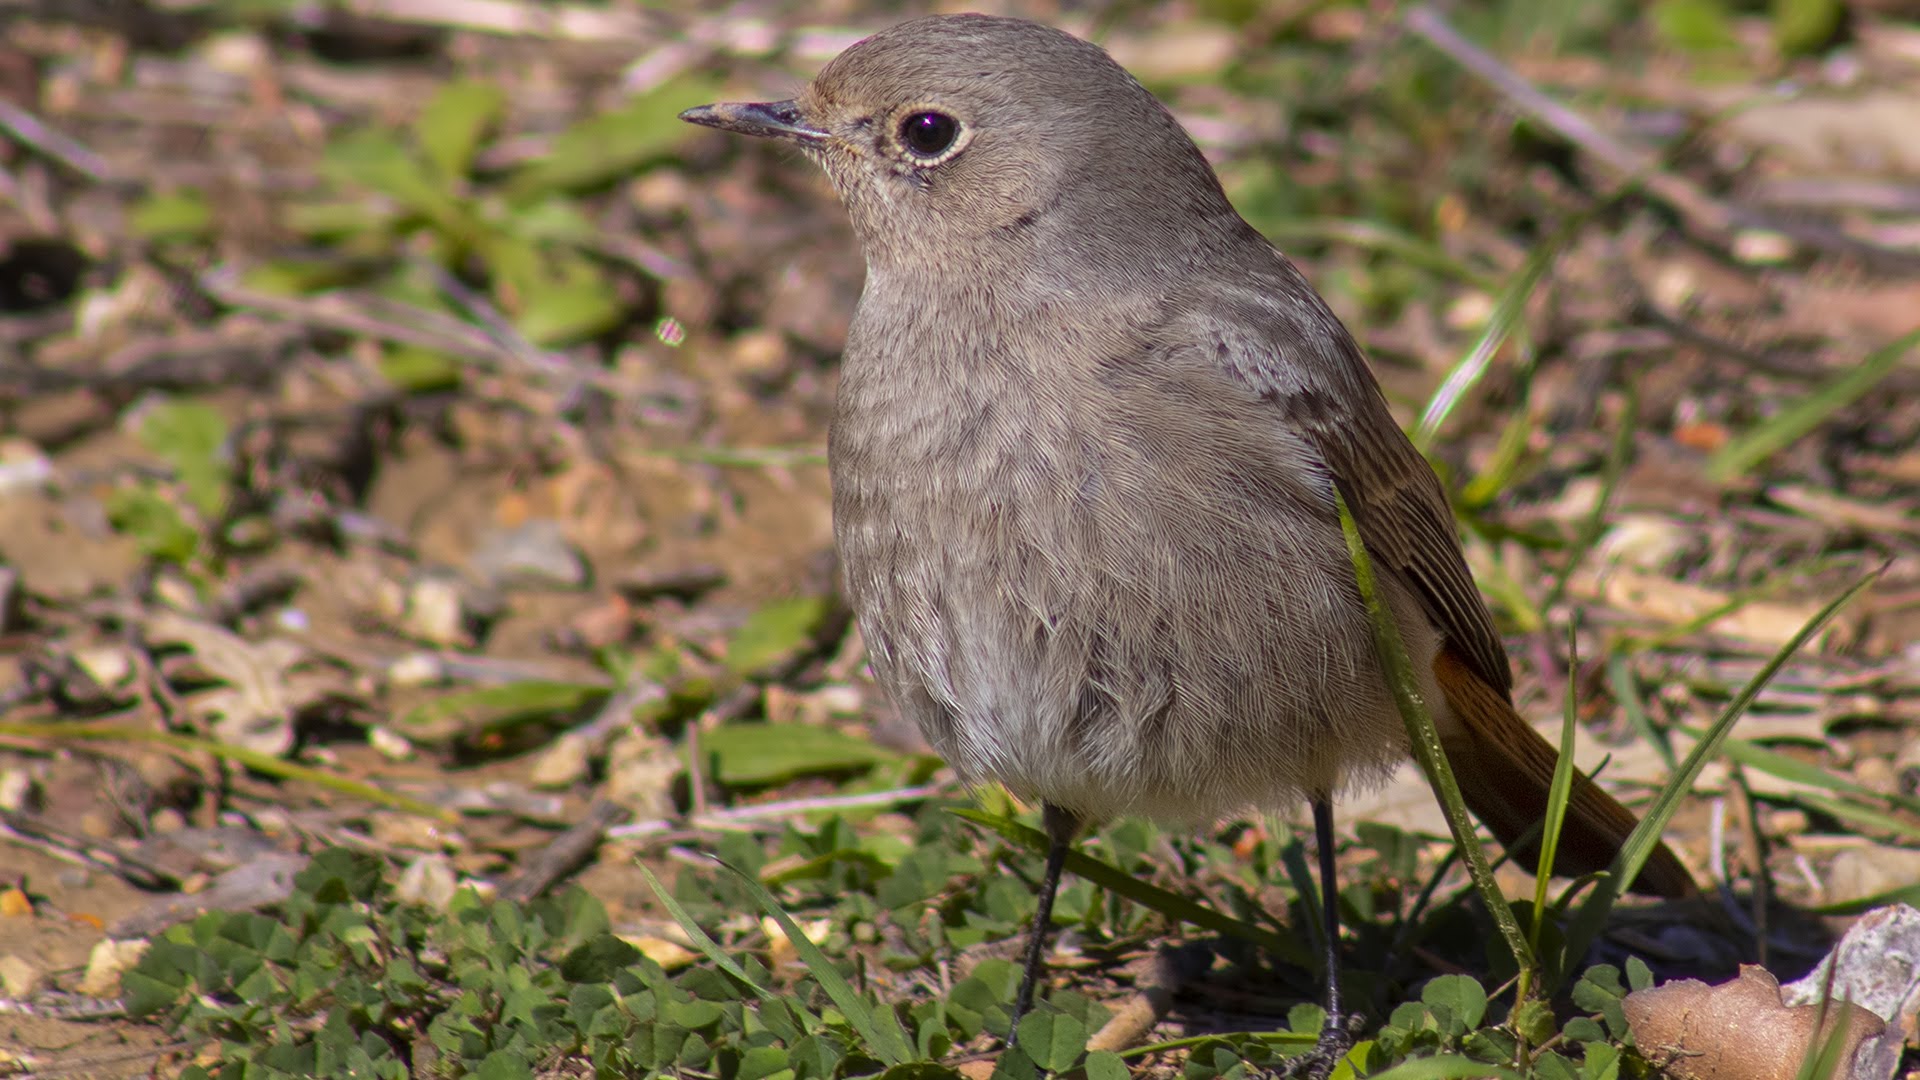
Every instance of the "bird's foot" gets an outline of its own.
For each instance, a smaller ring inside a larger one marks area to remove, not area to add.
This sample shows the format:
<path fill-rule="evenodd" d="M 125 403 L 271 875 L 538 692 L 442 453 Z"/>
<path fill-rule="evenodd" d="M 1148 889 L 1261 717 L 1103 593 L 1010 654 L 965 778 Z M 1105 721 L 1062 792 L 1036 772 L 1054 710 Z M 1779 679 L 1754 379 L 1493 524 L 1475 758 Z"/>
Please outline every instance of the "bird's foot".
<path fill-rule="evenodd" d="M 1361 1019 L 1357 1014 L 1339 1018 L 1328 1018 L 1313 1049 L 1287 1060 L 1275 1073 L 1276 1080 L 1325 1080 L 1356 1043 Z"/>

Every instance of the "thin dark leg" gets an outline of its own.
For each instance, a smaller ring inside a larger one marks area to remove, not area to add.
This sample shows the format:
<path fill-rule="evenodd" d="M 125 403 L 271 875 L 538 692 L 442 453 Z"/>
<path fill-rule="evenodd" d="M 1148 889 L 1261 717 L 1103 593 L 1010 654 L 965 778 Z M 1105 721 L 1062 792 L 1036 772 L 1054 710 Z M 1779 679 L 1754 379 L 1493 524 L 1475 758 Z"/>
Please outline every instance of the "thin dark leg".
<path fill-rule="evenodd" d="M 1324 1078 L 1352 1047 L 1355 1037 L 1340 1004 L 1340 960 L 1339 937 L 1340 915 L 1331 796 L 1320 796 L 1311 800 L 1319 862 L 1326 977 L 1326 1019 L 1313 1051 L 1290 1061 L 1283 1075 Z"/>
<path fill-rule="evenodd" d="M 1011 1014 L 1007 1044 L 1010 1049 L 1016 1044 L 1020 1019 L 1029 1011 L 1043 962 L 1053 906 L 1068 850 L 1079 829 L 1079 821 L 1071 813 L 1051 804 L 1044 804 L 1043 823 L 1050 841 L 1045 870 L 1039 893 L 1036 911 L 1030 930 L 1022 979 Z"/>
<path fill-rule="evenodd" d="M 1323 1032 L 1335 1030 L 1345 1031 L 1345 1019 L 1340 1006 L 1340 955 L 1339 940 L 1340 910 L 1335 851 L 1332 799 L 1322 796 L 1311 801 L 1319 863 L 1327 988 L 1326 997 L 1326 1022 Z"/>

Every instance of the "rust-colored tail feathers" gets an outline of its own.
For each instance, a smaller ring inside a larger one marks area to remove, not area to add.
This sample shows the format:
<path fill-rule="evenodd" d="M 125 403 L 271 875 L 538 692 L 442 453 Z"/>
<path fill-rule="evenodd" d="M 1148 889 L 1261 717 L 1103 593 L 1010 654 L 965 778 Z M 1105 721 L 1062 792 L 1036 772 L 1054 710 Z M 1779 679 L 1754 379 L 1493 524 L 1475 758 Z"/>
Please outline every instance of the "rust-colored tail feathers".
<path fill-rule="evenodd" d="M 1433 664 L 1439 685 L 1458 724 L 1442 741 L 1466 804 L 1523 865 L 1537 869 L 1538 840 L 1516 848 L 1515 842 L 1544 819 L 1558 755 L 1557 748 L 1518 715 L 1506 696 L 1481 680 L 1451 648 L 1443 648 Z M 1637 817 L 1577 769 L 1555 859 L 1556 873 L 1578 875 L 1606 869 L 1638 823 Z M 1637 893 L 1676 899 L 1698 895 L 1696 882 L 1664 842 L 1657 847 L 1630 888 Z"/>

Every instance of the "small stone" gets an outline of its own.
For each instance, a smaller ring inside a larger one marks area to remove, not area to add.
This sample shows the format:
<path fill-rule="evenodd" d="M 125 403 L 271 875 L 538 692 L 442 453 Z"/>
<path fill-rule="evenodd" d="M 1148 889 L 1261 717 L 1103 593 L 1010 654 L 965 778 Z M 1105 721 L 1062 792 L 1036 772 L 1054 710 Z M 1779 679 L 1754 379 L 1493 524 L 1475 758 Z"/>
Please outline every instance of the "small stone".
<path fill-rule="evenodd" d="M 387 682 L 394 687 L 411 688 L 438 684 L 445 679 L 444 666 L 438 657 L 431 653 L 417 652 L 399 658 L 390 665 L 387 672 Z"/>
<path fill-rule="evenodd" d="M 114 998 L 121 994 L 121 975 L 139 961 L 151 944 L 145 939 L 116 940 L 109 938 L 96 943 L 90 954 L 86 970 L 79 985 L 81 993 L 100 998 Z"/>
<path fill-rule="evenodd" d="M 1920 851 L 1886 846 L 1872 847 L 1841 851 L 1827 868 L 1825 903 L 1840 904 L 1873 897 L 1920 882 Z"/>
<path fill-rule="evenodd" d="M 401 621 L 402 629 L 411 636 L 433 644 L 445 646 L 465 646 L 473 643 L 469 630 L 465 591 L 461 583 L 449 576 L 429 573 L 414 581 L 407 590 L 405 608 Z"/>
<path fill-rule="evenodd" d="M 1796 808 L 1779 808 L 1768 813 L 1766 819 L 1767 831 L 1776 836 L 1795 836 L 1804 835 L 1811 826 L 1809 814 Z"/>
<path fill-rule="evenodd" d="M 369 831 L 373 840 L 383 848 L 430 852 L 435 852 L 461 846 L 465 843 L 458 835 L 439 822 L 413 814 L 397 813 L 381 813 L 371 817 Z"/>
<path fill-rule="evenodd" d="M 678 943 L 660 937 L 644 936 L 622 937 L 621 939 L 637 948 L 642 954 L 656 963 L 664 970 L 670 973 L 690 965 L 699 957 L 694 951 Z"/>
<path fill-rule="evenodd" d="M 78 668 L 103 691 L 113 690 L 131 682 L 135 669 L 131 653 L 123 647 L 105 645 L 77 650 L 72 654 L 72 659 Z"/>
<path fill-rule="evenodd" d="M 403 870 L 395 887 L 395 895 L 399 900 L 439 911 L 446 910 L 458 888 L 458 880 L 451 864 L 444 855 L 430 854 L 418 858 Z"/>
<path fill-rule="evenodd" d="M 39 988 L 44 974 L 38 968 L 17 955 L 10 954 L 0 957 L 0 988 L 4 988 L 8 997 L 18 1000 L 30 998 Z"/>
<path fill-rule="evenodd" d="M 676 810 L 672 794 L 674 780 L 685 768 L 684 756 L 671 742 L 649 731 L 632 729 L 616 740 L 608 750 L 605 789 L 608 797 L 632 809 L 637 819 L 671 816 Z"/>
<path fill-rule="evenodd" d="M 1694 534 L 1670 519 L 1655 515 L 1628 513 L 1621 516 L 1599 541 L 1597 548 L 1602 562 L 1649 571 L 1659 571 L 1694 542 Z"/>
<path fill-rule="evenodd" d="M 579 589 L 587 583 L 588 571 L 585 561 L 566 539 L 558 523 L 549 519 L 535 519 L 511 529 L 494 531 L 481 539 L 472 558 L 472 569 L 483 579 L 500 588 L 521 587 Z"/>
<path fill-rule="evenodd" d="M 39 798 L 38 784 L 35 776 L 28 769 L 16 767 L 0 771 L 0 811 L 19 812 L 32 806 Z"/>
<path fill-rule="evenodd" d="M 368 733 L 368 744 L 384 758 L 391 761 L 410 761 L 415 755 L 415 749 L 412 743 L 403 736 L 385 726 L 373 726 Z"/>
<path fill-rule="evenodd" d="M 727 361 L 730 370 L 740 376 L 758 379 L 769 379 L 782 374 L 789 364 L 790 352 L 782 335 L 770 330 L 747 331 L 732 340 Z"/>
<path fill-rule="evenodd" d="M 1789 260 L 1795 252 L 1794 242 L 1788 236 L 1768 230 L 1750 229 L 1738 232 L 1732 239 L 1731 252 L 1736 259 L 1750 265 L 1779 265 Z"/>
<path fill-rule="evenodd" d="M 1462 333 L 1481 329 L 1490 322 L 1496 306 L 1492 296 L 1474 289 L 1463 294 L 1447 305 L 1444 315 L 1444 323 L 1450 329 Z"/>
<path fill-rule="evenodd" d="M 590 773 L 591 761 L 587 739 L 571 733 L 560 737 L 533 761 L 528 780 L 534 787 L 551 790 L 568 788 L 586 779 Z"/>
<path fill-rule="evenodd" d="M 1882 756 L 1862 757 L 1853 767 L 1853 779 L 1858 783 L 1876 792 L 1887 794 L 1896 793 L 1899 782 L 1892 762 Z"/>

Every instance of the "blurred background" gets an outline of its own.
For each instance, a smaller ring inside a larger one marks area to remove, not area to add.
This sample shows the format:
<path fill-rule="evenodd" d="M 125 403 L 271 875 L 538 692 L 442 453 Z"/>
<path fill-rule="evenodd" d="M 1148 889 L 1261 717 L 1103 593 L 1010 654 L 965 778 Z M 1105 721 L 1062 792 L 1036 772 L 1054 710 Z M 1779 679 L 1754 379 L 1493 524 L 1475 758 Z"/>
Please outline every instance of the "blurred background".
<path fill-rule="evenodd" d="M 44 913 L 0 934 L 30 990 L 81 962 L 104 926 L 150 930 L 154 902 L 254 861 L 341 842 L 452 881 L 510 881 L 568 825 L 626 821 L 579 879 L 627 925 L 661 916 L 635 865 L 665 866 L 724 831 L 737 858 L 797 857 L 786 827 L 853 806 L 827 851 L 866 851 L 855 877 L 799 874 L 800 888 L 860 890 L 896 872 L 930 795 L 967 799 L 872 691 L 836 588 L 823 453 L 837 361 L 863 270 L 833 192 L 798 153 L 680 124 L 677 111 L 709 100 L 786 98 L 846 44 L 896 20 L 947 6 L 733 0 L 713 5 L 432 0 L 0 0 L 0 821 L 0 879 Z M 1703 876 L 1840 917 L 1920 883 L 1920 444 L 1920 6 L 1905 0 L 1494 2 L 1430 8 L 1336 0 L 1185 0 L 1173 3 L 977 5 L 1048 21 L 1099 42 L 1169 104 L 1209 155 L 1241 212 L 1298 261 L 1369 350 L 1398 414 L 1449 481 L 1475 569 L 1512 644 L 1524 713 L 1553 718 L 1570 688 L 1608 783 L 1644 797 L 1726 700 L 1827 601 L 1876 568 L 1881 576 L 1769 688 L 1677 821 L 1674 845 Z M 1345 812 L 1422 834 L 1445 832 L 1413 779 Z M 1378 894 L 1401 879 L 1386 855 L 1355 858 L 1356 880 Z"/>

